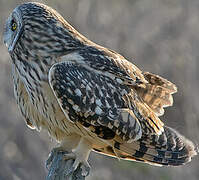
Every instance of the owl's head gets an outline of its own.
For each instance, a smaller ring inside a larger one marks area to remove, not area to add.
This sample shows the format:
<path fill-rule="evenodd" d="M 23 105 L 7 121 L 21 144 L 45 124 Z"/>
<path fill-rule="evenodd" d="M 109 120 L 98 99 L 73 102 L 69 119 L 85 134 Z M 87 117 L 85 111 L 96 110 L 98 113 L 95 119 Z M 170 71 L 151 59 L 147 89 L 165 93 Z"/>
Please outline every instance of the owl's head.
<path fill-rule="evenodd" d="M 7 47 L 9 52 L 12 52 L 18 39 L 19 38 L 22 31 L 22 22 L 21 13 L 20 15 L 18 10 L 17 12 L 17 7 L 8 18 L 6 22 L 3 36 L 4 42 L 5 43 Z"/>
<path fill-rule="evenodd" d="M 86 39 L 80 34 L 71 26 L 67 23 L 61 15 L 51 8 L 43 4 L 38 3 L 34 3 L 25 3 L 15 8 L 6 22 L 4 33 L 4 42 L 8 48 L 9 52 L 12 54 L 14 51 L 18 53 L 22 52 L 28 54 L 29 54 L 33 57 L 35 55 L 39 56 L 52 55 L 57 55 L 67 53 L 67 51 L 70 51 L 80 47 L 83 45 Z"/>

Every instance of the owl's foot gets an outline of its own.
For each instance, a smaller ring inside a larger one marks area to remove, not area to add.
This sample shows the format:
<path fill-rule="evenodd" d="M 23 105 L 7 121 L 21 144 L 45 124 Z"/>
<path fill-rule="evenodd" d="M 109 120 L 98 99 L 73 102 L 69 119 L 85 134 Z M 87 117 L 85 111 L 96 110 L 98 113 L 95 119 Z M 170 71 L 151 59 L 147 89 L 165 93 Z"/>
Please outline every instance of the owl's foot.
<path fill-rule="evenodd" d="M 81 176 L 88 176 L 90 171 L 90 167 L 87 161 L 92 147 L 90 143 L 90 142 L 83 138 L 82 137 L 77 146 L 72 152 L 70 151 L 66 151 L 63 146 L 58 147 L 53 149 L 50 154 L 49 157 L 46 162 L 46 168 L 49 170 L 53 172 L 56 171 L 63 171 L 61 170 L 65 167 L 64 175 L 68 177 L 71 176 L 75 173 L 75 174 L 80 173 Z"/>
<path fill-rule="evenodd" d="M 87 161 L 87 157 L 84 156 L 84 154 L 79 154 L 78 152 L 74 151 L 74 152 L 66 154 L 64 154 L 64 160 L 74 159 L 74 162 L 71 168 L 69 169 L 71 170 L 67 170 L 66 175 L 67 175 L 73 172 L 79 167 L 80 167 L 81 171 L 81 175 L 84 176 L 88 176 L 90 171 L 90 166 L 88 162 Z"/>
<path fill-rule="evenodd" d="M 71 134 L 70 136 L 66 136 L 62 141 L 59 147 L 57 147 L 53 148 L 53 149 L 49 155 L 49 156 L 46 162 L 46 167 L 49 171 L 49 167 L 53 162 L 53 160 L 56 160 L 60 158 L 66 154 L 72 152 L 72 148 L 73 149 L 78 146 L 79 143 L 81 138 L 80 136 L 75 134 Z"/>
<path fill-rule="evenodd" d="M 87 161 L 92 147 L 90 142 L 85 139 L 86 138 L 81 138 L 81 139 L 78 145 L 74 151 L 70 153 L 66 154 L 64 154 L 64 159 L 66 160 L 73 159 L 75 160 L 70 171 L 69 172 L 65 172 L 68 174 L 74 171 L 79 167 L 81 168 L 81 172 L 82 176 L 88 176 L 88 175 L 90 171 L 90 166 L 88 162 Z"/>

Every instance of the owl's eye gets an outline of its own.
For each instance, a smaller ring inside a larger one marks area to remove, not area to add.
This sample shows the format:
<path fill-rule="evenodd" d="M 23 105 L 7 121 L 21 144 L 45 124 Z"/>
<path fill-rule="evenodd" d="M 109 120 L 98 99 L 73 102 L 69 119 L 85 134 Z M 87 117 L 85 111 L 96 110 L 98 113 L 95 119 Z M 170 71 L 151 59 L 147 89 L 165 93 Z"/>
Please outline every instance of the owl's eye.
<path fill-rule="evenodd" d="M 17 28 L 17 24 L 14 19 L 13 21 L 12 19 L 10 27 L 12 31 L 15 31 Z"/>

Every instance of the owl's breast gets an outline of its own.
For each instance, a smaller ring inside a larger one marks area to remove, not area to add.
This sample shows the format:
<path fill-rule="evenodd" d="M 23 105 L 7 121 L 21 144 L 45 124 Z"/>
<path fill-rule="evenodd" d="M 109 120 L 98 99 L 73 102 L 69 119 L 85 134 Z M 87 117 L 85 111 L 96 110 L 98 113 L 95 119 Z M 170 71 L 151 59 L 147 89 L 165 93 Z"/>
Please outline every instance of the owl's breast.
<path fill-rule="evenodd" d="M 64 137 L 73 133 L 78 133 L 78 128 L 69 120 L 68 120 L 63 112 L 60 107 L 47 81 L 41 81 L 35 85 L 33 81 L 20 78 L 22 77 L 17 70 L 15 65 L 13 65 L 13 73 L 14 89 L 14 93 L 17 103 L 26 123 L 30 128 L 39 130 L 46 129 L 52 137 L 59 141 L 61 141 Z"/>

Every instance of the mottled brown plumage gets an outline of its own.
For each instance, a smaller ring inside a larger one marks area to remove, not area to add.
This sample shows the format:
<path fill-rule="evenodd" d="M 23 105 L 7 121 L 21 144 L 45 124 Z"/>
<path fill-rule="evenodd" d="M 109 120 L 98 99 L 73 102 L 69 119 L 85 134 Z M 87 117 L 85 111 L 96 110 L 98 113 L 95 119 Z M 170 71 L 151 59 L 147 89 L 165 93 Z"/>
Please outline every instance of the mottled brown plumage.
<path fill-rule="evenodd" d="M 158 117 L 164 113 L 164 107 L 171 106 L 173 102 L 172 94 L 177 91 L 176 85 L 161 77 L 147 72 L 143 72 L 116 52 L 100 46 L 90 41 L 80 34 L 72 27 L 54 10 L 42 4 L 36 3 L 26 3 L 17 7 L 8 19 L 4 35 L 4 40 L 7 46 L 11 56 L 13 64 L 13 69 L 14 89 L 16 100 L 28 126 L 37 130 L 46 129 L 50 135 L 60 142 L 62 150 L 68 150 L 73 151 L 70 156 L 76 159 L 74 166 L 76 169 L 80 162 L 87 166 L 87 159 L 90 151 L 93 150 L 108 155 L 126 159 L 140 161 L 157 165 L 180 165 L 190 161 L 192 156 L 196 155 L 195 147 L 192 142 L 188 140 L 171 128 L 165 126 Z"/>

